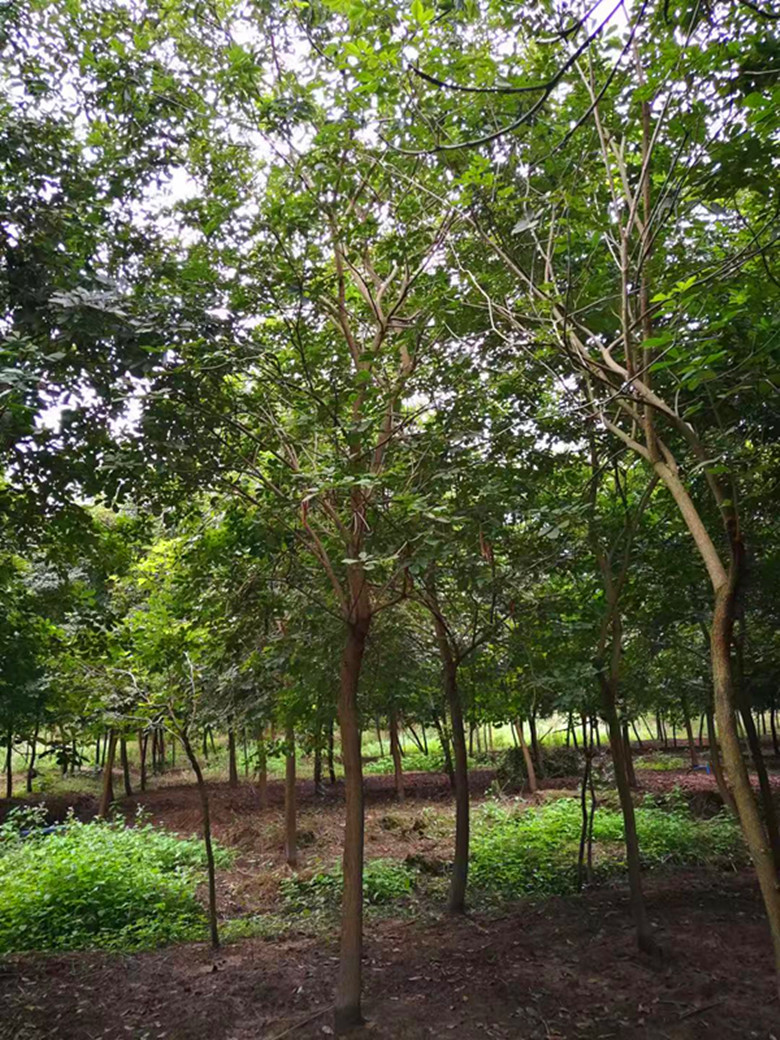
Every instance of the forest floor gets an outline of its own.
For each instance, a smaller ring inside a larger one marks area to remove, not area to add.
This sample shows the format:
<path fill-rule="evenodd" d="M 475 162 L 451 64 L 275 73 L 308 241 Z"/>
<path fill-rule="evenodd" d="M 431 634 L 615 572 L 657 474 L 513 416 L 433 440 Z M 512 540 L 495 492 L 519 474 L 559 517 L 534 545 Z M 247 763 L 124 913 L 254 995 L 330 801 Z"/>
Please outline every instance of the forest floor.
<path fill-rule="evenodd" d="M 770 938 L 752 874 L 680 870 L 646 875 L 649 912 L 663 955 L 657 963 L 636 951 L 625 885 L 604 886 L 579 896 L 526 900 L 455 919 L 419 907 L 401 917 L 371 917 L 366 929 L 365 984 L 366 1038 L 516 1038 L 520 1040 L 714 1040 L 780 1040 L 780 1006 L 774 986 Z M 5 1040 L 272 1040 L 303 1040 L 330 1035 L 329 1007 L 337 962 L 337 935 L 321 930 L 231 941 L 216 958 L 200 943 L 135 954 L 83 953 L 7 957 L 0 965 L 0 1039 Z M 218 896 L 224 918 L 274 910 L 281 880 L 289 873 L 283 862 L 283 784 L 269 783 L 269 809 L 261 811 L 254 786 L 210 785 L 214 831 L 220 841 L 236 850 L 235 864 L 221 872 Z M 434 870 L 451 856 L 452 812 L 447 779 L 435 773 L 408 774 L 406 803 L 394 803 L 391 777 L 366 777 L 366 857 L 418 860 Z M 305 780 L 299 783 L 300 872 L 305 876 L 336 863 L 342 836 L 342 787 L 327 785 L 324 798 Z M 184 775 L 120 803 L 129 817 L 141 803 L 154 821 L 184 835 L 199 831 L 198 793 Z M 642 789 L 658 793 L 680 789 L 704 811 L 716 796 L 712 777 L 682 769 L 640 772 Z M 577 777 L 546 781 L 539 801 L 576 788 Z M 473 797 L 481 800 L 494 778 L 492 769 L 471 773 Z M 95 811 L 89 795 L 75 798 L 77 812 L 86 819 Z M 59 799 L 49 807 L 55 816 L 66 810 Z"/>

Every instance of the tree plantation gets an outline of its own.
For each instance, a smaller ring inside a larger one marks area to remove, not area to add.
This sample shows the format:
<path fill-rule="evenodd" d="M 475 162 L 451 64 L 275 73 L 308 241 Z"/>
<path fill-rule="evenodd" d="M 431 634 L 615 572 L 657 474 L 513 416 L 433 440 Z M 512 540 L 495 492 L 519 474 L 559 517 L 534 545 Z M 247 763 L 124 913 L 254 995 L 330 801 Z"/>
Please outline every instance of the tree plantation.
<path fill-rule="evenodd" d="M 779 1040 L 780 1026 L 780 9 L 774 0 L 376 0 L 8 0 L 0 6 L 0 926 L 1 1040 L 276 1040 L 329 1035 L 587 1040 Z"/>

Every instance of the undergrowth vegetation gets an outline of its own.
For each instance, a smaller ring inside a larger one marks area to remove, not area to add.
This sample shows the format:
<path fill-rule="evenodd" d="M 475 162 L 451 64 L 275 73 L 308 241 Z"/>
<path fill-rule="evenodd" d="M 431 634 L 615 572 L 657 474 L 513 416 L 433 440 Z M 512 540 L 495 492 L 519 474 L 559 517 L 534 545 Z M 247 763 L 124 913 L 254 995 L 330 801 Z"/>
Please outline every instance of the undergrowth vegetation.
<path fill-rule="evenodd" d="M 184 839 L 139 820 L 136 826 L 126 827 L 124 820 L 81 822 L 71 816 L 59 827 L 45 827 L 43 809 L 14 811 L 0 829 L 0 952 L 97 948 L 132 950 L 206 936 L 205 913 L 194 892 L 205 862 L 202 842 L 194 839 Z M 216 848 L 217 861 L 223 866 L 231 859 L 227 850 Z"/>
<path fill-rule="evenodd" d="M 565 894 L 576 890 L 578 853 L 582 820 L 580 806 L 576 799 L 562 798 L 536 808 L 518 810 L 498 803 L 488 803 L 477 811 L 471 845 L 471 881 L 475 888 L 507 898 L 529 895 Z M 684 805 L 675 801 L 664 807 L 650 803 L 636 809 L 637 828 L 644 865 L 651 868 L 665 865 L 686 866 L 702 865 L 723 866 L 745 862 L 746 855 L 740 832 L 730 818 L 722 814 L 707 820 L 694 818 Z M 595 880 L 605 880 L 625 870 L 622 815 L 618 811 L 601 806 L 596 812 L 593 825 Z"/>

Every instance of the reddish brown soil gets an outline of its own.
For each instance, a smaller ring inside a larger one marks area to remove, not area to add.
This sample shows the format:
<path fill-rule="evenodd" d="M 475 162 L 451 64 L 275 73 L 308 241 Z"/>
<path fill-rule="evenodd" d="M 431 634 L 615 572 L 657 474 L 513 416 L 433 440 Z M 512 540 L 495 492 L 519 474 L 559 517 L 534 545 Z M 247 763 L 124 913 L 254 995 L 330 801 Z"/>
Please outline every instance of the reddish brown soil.
<path fill-rule="evenodd" d="M 365 950 L 365 1007 L 371 1027 L 358 1036 L 412 1040 L 441 1037 L 558 1040 L 736 1040 L 780 1038 L 780 1010 L 774 988 L 770 942 L 754 884 L 748 875 L 727 878 L 680 875 L 648 883 L 649 910 L 666 958 L 656 965 L 635 951 L 624 891 L 604 890 L 583 897 L 522 904 L 497 921 L 481 916 L 423 924 L 387 920 L 371 927 Z M 272 943 L 249 939 L 227 947 L 214 963 L 204 946 L 186 946 L 131 956 L 92 954 L 15 958 L 0 971 L 1 1040 L 120 1040 L 273 1040 L 284 1035 L 305 1040 L 330 1034 L 329 1010 L 336 963 L 336 942 L 299 939 Z"/>
<path fill-rule="evenodd" d="M 649 910 L 665 957 L 655 964 L 636 952 L 624 888 L 588 892 L 583 897 L 519 903 L 499 919 L 480 914 L 461 919 L 371 921 L 366 930 L 365 993 L 370 1028 L 358 1036 L 412 1040 L 440 1037 L 544 1040 L 780 1040 L 780 1009 L 773 980 L 771 942 L 752 875 L 675 874 L 647 878 Z M 91 953 L 10 958 L 0 964 L 0 1040 L 278 1040 L 310 1040 L 330 1034 L 329 1008 L 337 961 L 336 936 L 326 939 L 245 940 L 227 946 L 214 964 L 207 947 L 190 945 L 130 956 Z M 287 873 L 283 861 L 282 784 L 271 783 L 269 809 L 261 813 L 254 787 L 213 785 L 211 797 L 215 833 L 239 852 L 234 867 L 220 876 L 220 912 L 227 917 L 273 906 L 279 879 Z M 451 809 L 446 778 L 416 773 L 407 777 L 409 798 L 403 807 L 392 803 L 392 778 L 367 777 L 367 856 L 417 856 L 446 861 L 451 852 Z M 301 869 L 307 873 L 336 861 L 342 836 L 341 790 L 338 784 L 319 799 L 307 781 L 300 785 Z M 146 792 L 122 803 L 129 816 L 141 802 L 156 821 L 186 834 L 199 829 L 196 789 L 183 783 Z M 641 771 L 642 786 L 660 793 L 682 785 L 693 798 L 712 798 L 715 781 L 705 774 Z M 477 793 L 483 793 L 495 775 L 486 769 L 472 775 Z M 567 789 L 577 780 L 564 778 L 544 785 Z"/>

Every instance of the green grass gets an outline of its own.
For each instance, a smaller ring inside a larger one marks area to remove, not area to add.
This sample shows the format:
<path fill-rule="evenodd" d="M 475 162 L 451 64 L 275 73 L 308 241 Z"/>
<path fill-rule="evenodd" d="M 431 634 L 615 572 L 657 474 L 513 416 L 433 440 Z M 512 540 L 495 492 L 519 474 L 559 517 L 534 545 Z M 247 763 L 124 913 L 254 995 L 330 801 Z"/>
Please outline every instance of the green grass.
<path fill-rule="evenodd" d="M 686 759 L 681 757 L 668 755 L 659 756 L 647 755 L 637 755 L 634 759 L 635 769 L 662 772 L 669 771 L 673 771 L 686 768 L 690 766 L 690 759 Z"/>
<path fill-rule="evenodd" d="M 305 880 L 295 875 L 282 881 L 281 886 L 285 913 L 306 916 L 323 912 L 331 913 L 340 907 L 343 888 L 343 878 L 339 867 L 328 871 L 319 873 Z M 409 896 L 413 890 L 415 882 L 415 871 L 401 862 L 389 859 L 369 860 L 365 865 L 363 882 L 364 900 L 369 906 L 380 906 L 392 903 Z"/>
<path fill-rule="evenodd" d="M 577 873 L 576 869 L 581 820 L 579 803 L 574 799 L 562 798 L 537 808 L 516 812 L 496 804 L 488 804 L 476 812 L 471 845 L 470 882 L 474 888 L 506 898 L 534 895 L 564 894 L 576 890 Z M 636 809 L 637 825 L 642 860 L 646 867 L 655 868 L 665 865 L 721 866 L 745 862 L 747 855 L 737 826 L 725 814 L 706 820 L 697 819 L 680 807 L 668 809 L 648 805 Z M 622 815 L 613 809 L 598 808 L 594 821 L 594 861 L 597 880 L 606 880 L 625 871 Z"/>
<path fill-rule="evenodd" d="M 206 937 L 205 916 L 194 890 L 206 863 L 201 841 L 185 839 L 143 823 L 128 828 L 123 821 L 81 823 L 72 817 L 54 833 L 42 834 L 39 825 L 43 817 L 39 810 L 16 811 L 0 829 L 0 954 L 32 950 L 68 950 L 92 948 L 131 950 L 148 948 L 175 941 Z M 217 859 L 222 866 L 231 859 L 228 851 L 217 848 Z"/>

